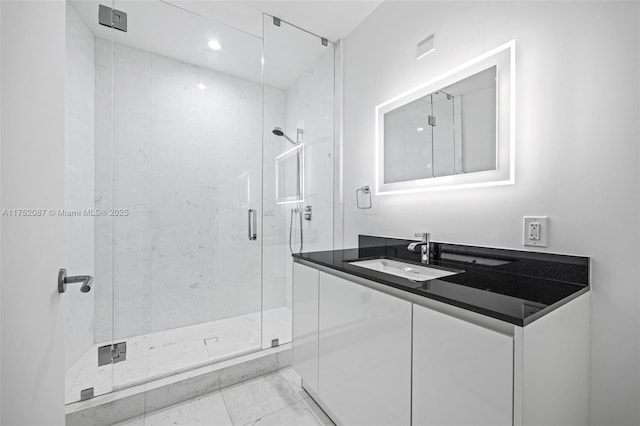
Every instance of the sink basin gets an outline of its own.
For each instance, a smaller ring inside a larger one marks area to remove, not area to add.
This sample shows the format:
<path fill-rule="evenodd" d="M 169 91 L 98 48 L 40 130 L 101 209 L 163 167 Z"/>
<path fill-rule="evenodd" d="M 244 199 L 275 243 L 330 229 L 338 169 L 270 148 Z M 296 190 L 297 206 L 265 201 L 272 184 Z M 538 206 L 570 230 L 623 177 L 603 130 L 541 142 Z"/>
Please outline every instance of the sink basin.
<path fill-rule="evenodd" d="M 393 275 L 415 281 L 424 281 L 454 275 L 458 273 L 409 263 L 387 259 L 373 259 L 369 260 L 358 260 L 349 262 L 350 264 L 361 267 Z"/>

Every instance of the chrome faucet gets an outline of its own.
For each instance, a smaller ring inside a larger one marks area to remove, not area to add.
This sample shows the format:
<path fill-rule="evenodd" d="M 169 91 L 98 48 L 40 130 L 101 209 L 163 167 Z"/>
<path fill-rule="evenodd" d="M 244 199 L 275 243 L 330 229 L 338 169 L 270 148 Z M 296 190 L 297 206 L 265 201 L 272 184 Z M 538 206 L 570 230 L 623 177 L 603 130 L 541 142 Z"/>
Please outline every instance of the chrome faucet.
<path fill-rule="evenodd" d="M 407 247 L 408 250 L 412 252 L 418 252 L 418 247 L 420 247 L 421 259 L 421 263 L 426 264 L 430 263 L 430 233 L 416 233 L 415 236 L 423 239 L 419 242 L 410 243 Z"/>

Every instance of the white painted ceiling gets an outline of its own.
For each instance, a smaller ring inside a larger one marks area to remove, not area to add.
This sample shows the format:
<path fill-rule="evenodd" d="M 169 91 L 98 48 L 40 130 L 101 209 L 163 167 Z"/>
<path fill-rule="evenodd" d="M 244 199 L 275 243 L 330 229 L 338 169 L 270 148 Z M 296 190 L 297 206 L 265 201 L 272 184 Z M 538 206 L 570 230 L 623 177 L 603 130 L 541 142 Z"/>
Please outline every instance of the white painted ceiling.
<path fill-rule="evenodd" d="M 287 0 L 283 1 L 259 0 L 165 0 L 168 2 L 202 15 L 258 36 L 262 35 L 262 12 L 272 15 L 333 41 L 346 37 L 351 32 L 377 7 L 381 4 L 383 0 Z"/>
<path fill-rule="evenodd" d="M 267 85 L 283 89 L 290 87 L 327 49 L 321 44 L 320 39 L 283 22 L 280 27 L 273 26 L 271 17 L 263 15 L 263 11 L 331 40 L 336 40 L 345 36 L 357 26 L 381 1 L 375 0 L 351 1 L 225 1 L 171 0 L 171 4 L 156 0 L 68 0 L 96 37 L 148 51 L 182 61 L 258 82 L 262 81 L 262 40 L 264 19 L 264 50 L 265 64 L 264 81 Z M 128 16 L 128 32 L 117 31 L 97 24 L 99 3 L 124 11 Z M 221 42 L 222 50 L 213 51 L 206 45 L 211 38 Z"/>

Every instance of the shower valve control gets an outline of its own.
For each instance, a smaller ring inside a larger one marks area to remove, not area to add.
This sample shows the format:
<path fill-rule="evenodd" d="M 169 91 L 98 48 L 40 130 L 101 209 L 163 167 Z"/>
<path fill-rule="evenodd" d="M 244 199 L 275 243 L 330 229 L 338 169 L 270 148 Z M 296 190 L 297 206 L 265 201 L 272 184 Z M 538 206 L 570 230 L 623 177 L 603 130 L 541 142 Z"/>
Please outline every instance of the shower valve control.
<path fill-rule="evenodd" d="M 312 206 L 310 205 L 308 205 L 304 207 L 304 219 L 308 221 L 311 221 L 312 217 Z"/>

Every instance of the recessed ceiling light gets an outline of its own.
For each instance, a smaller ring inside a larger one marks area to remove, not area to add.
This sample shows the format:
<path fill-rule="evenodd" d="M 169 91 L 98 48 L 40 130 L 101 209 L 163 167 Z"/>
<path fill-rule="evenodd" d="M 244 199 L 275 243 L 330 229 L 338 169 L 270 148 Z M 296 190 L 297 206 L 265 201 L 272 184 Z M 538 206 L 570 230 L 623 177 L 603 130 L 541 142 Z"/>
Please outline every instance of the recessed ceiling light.
<path fill-rule="evenodd" d="M 420 127 L 416 129 L 419 133 L 420 132 L 424 131 L 424 128 L 422 127 Z"/>
<path fill-rule="evenodd" d="M 199 89 L 203 90 L 207 89 L 207 86 L 202 83 L 199 83 L 198 86 Z"/>
<path fill-rule="evenodd" d="M 221 48 L 221 44 L 216 40 L 210 40 L 208 43 L 209 48 L 213 50 L 220 50 Z"/>

